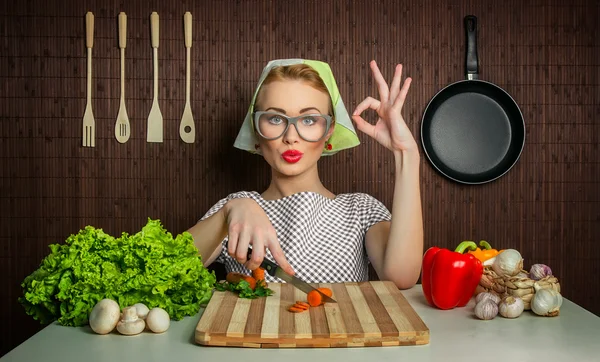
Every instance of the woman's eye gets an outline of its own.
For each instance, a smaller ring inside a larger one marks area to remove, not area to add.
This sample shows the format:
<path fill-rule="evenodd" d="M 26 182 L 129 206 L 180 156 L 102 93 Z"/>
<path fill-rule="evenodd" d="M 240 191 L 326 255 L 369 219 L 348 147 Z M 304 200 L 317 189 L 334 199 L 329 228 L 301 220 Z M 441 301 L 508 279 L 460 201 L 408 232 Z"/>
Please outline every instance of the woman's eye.
<path fill-rule="evenodd" d="M 315 123 L 316 122 L 314 118 L 312 117 L 306 117 L 302 119 L 302 123 L 305 125 L 311 125 Z"/>
<path fill-rule="evenodd" d="M 275 124 L 279 124 L 283 122 L 284 121 L 282 117 L 278 116 L 274 116 L 269 119 L 270 123 Z"/>

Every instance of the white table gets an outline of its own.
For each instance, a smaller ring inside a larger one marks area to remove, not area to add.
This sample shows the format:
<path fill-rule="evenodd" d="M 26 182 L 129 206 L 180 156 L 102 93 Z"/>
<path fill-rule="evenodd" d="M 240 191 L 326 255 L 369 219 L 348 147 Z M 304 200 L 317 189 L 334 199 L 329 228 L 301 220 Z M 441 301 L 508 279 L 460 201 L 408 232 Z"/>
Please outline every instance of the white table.
<path fill-rule="evenodd" d="M 168 331 L 161 335 L 146 333 L 135 336 L 123 336 L 116 333 L 102 336 L 94 333 L 87 326 L 78 328 L 61 326 L 56 323 L 49 325 L 0 359 L 1 362 L 20 361 L 27 362 L 42 361 L 46 362 L 97 361 L 177 361 L 211 361 L 215 362 L 236 361 L 250 362 L 279 361 L 283 362 L 350 361 L 370 362 L 389 361 L 464 361 L 541 362 L 569 362 L 600 361 L 600 318 L 564 298 L 560 316 L 551 318 L 537 316 L 528 310 L 517 319 L 508 320 L 499 316 L 490 321 L 477 320 L 473 315 L 474 299 L 464 308 L 443 311 L 429 307 L 423 296 L 421 286 L 402 292 L 430 329 L 430 344 L 421 346 L 297 349 L 262 349 L 207 347 L 194 344 L 194 331 L 203 309 L 198 315 L 172 323 Z"/>

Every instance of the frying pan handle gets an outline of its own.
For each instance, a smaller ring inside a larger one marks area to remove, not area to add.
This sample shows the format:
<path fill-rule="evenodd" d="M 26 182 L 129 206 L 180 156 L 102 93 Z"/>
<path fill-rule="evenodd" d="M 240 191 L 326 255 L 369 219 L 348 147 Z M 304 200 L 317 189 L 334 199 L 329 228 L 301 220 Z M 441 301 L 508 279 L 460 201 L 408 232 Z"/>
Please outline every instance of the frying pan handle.
<path fill-rule="evenodd" d="M 474 15 L 469 15 L 465 17 L 464 22 L 466 33 L 466 40 L 467 44 L 466 49 L 466 75 L 468 80 L 478 79 L 478 66 L 477 43 L 477 19 Z"/>

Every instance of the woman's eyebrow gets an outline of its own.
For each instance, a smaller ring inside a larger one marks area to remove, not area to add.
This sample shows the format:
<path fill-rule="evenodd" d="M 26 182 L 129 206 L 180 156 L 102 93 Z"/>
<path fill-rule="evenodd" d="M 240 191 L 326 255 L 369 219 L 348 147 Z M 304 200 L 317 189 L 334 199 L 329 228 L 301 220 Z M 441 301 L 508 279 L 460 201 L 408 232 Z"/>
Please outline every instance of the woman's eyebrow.
<path fill-rule="evenodd" d="M 278 112 L 283 114 L 287 114 L 286 111 L 280 108 L 274 107 L 270 107 L 265 110 L 265 111 L 274 110 Z M 301 109 L 299 113 L 304 113 L 310 110 L 315 110 L 320 113 L 320 111 L 318 108 L 314 107 L 309 107 Z"/>

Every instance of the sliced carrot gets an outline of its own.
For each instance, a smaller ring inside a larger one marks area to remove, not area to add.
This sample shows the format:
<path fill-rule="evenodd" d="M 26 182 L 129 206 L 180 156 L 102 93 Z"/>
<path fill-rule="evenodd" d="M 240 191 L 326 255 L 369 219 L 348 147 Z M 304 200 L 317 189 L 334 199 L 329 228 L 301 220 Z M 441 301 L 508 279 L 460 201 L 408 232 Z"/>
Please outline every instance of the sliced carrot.
<path fill-rule="evenodd" d="M 260 280 L 265 280 L 265 269 L 261 267 L 258 267 L 252 271 L 252 276 L 255 280 L 259 281 Z"/>
<path fill-rule="evenodd" d="M 301 304 L 296 303 L 292 305 L 292 307 L 301 309 L 306 310 L 310 309 L 309 308 L 309 307 L 307 304 L 306 306 Z"/>
<path fill-rule="evenodd" d="M 310 291 L 307 295 L 307 300 L 309 305 L 313 307 L 316 307 L 322 304 L 323 302 L 321 294 L 318 292 L 314 290 L 312 291 Z"/>
<path fill-rule="evenodd" d="M 316 288 L 322 293 L 329 297 L 332 297 L 333 294 L 331 289 L 323 287 Z"/>
<path fill-rule="evenodd" d="M 295 313 L 300 313 L 305 311 L 306 309 L 299 308 L 297 307 L 292 306 L 288 308 L 288 311 Z"/>
<path fill-rule="evenodd" d="M 251 289 L 254 290 L 256 286 L 256 280 L 252 277 L 241 273 L 233 272 L 229 272 L 226 277 L 226 281 L 233 284 L 236 284 L 243 280 L 247 281 L 249 284 Z"/>
<path fill-rule="evenodd" d="M 307 309 L 311 306 L 307 303 L 302 301 L 296 301 L 296 303 L 295 304 L 306 308 Z"/>

